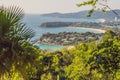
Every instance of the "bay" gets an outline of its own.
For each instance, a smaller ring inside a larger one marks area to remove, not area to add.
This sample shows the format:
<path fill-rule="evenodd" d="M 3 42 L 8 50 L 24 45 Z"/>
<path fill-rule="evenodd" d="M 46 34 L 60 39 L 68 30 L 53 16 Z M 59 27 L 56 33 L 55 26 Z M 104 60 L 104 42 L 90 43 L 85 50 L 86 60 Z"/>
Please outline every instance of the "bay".
<path fill-rule="evenodd" d="M 32 42 L 33 41 L 40 38 L 41 35 L 48 32 L 52 33 L 67 32 L 83 32 L 81 33 L 88 32 L 93 32 L 98 33 L 98 31 L 86 29 L 74 28 L 70 28 L 64 27 L 60 26 L 62 27 L 55 27 L 55 26 L 51 28 L 43 27 L 45 28 L 41 27 L 40 28 L 41 23 L 46 22 L 94 22 L 99 23 L 99 20 L 95 19 L 78 19 L 68 18 L 64 18 L 50 17 L 46 17 L 36 14 L 32 15 L 34 14 L 26 14 L 24 20 L 23 20 L 27 25 L 27 26 L 32 28 L 35 32 L 35 36 L 32 38 Z M 41 49 L 45 50 L 46 49 L 53 50 L 57 50 L 63 47 L 61 46 L 56 45 L 44 44 L 34 44 L 37 46 Z"/>
<path fill-rule="evenodd" d="M 58 50 L 64 47 L 62 46 L 57 45 L 45 44 L 36 44 L 38 43 L 34 44 L 40 48 L 40 49 L 45 50 L 51 50 L 49 51 L 53 50 L 56 51 L 54 50 Z"/>

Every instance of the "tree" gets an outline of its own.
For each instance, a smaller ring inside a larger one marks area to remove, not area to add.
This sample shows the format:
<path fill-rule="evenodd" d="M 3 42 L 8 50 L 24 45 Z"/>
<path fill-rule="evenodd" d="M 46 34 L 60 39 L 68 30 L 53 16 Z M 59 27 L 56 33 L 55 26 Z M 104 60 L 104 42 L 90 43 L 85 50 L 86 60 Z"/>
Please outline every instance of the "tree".
<path fill-rule="evenodd" d="M 20 73 L 21 75 L 26 76 L 22 73 L 25 73 L 26 69 L 26 67 L 29 63 L 29 65 L 33 64 L 33 63 L 37 57 L 39 51 L 37 51 L 37 47 L 36 49 L 31 43 L 30 45 L 29 41 L 34 35 L 34 34 L 33 30 L 27 27 L 26 28 L 26 24 L 22 23 L 22 19 L 24 14 L 23 15 L 23 10 L 21 8 L 13 6 L 7 8 L 3 7 L 0 7 L 0 75 L 3 75 L 7 73 L 11 74 L 11 71 L 16 71 Z"/>
<path fill-rule="evenodd" d="M 70 54 L 73 54 L 72 58 L 73 56 L 72 63 L 65 67 L 66 76 L 67 76 L 69 80 L 88 80 L 92 77 L 94 76 L 88 75 L 90 71 L 90 66 L 86 66 L 89 59 L 90 57 L 91 59 L 92 54 L 91 54 L 96 47 L 96 43 L 92 42 L 93 43 L 81 43 L 78 45 L 76 45 L 76 47 L 74 49 L 70 50 Z M 94 78 L 93 80 L 95 79 L 98 80 L 98 78 Z M 94 47 L 91 47 L 92 46 Z"/>
<path fill-rule="evenodd" d="M 67 75 L 68 79 L 73 80 L 119 80 L 120 78 L 119 76 L 120 72 L 120 64 L 119 66 L 120 62 L 120 40 L 119 36 L 115 35 L 117 34 L 111 31 L 109 29 L 105 34 L 103 38 L 104 39 L 99 42 L 80 43 L 80 45 L 75 45 L 77 46 L 73 49 L 69 50 L 70 54 L 68 55 L 72 55 L 71 63 L 65 67 L 66 77 Z"/>
<path fill-rule="evenodd" d="M 120 56 L 119 58 L 120 54 L 120 44 L 119 44 L 120 42 L 118 37 L 117 39 L 115 33 L 109 30 L 109 31 L 105 33 L 107 34 L 105 34 L 103 39 L 102 42 L 99 43 L 97 47 L 93 52 L 92 54 L 94 55 L 89 59 L 88 63 L 90 63 L 87 65 L 91 66 L 90 71 L 91 75 L 92 73 L 92 72 L 96 70 L 98 74 L 99 73 L 102 74 L 102 79 L 109 80 L 116 80 L 120 79 L 118 76 L 115 75 L 118 73 L 120 73 L 119 71 L 120 67 L 119 65 L 120 61 Z"/>
<path fill-rule="evenodd" d="M 88 16 L 92 16 L 91 15 L 94 11 L 95 9 L 102 10 L 104 12 L 106 12 L 107 9 L 109 9 L 115 14 L 119 16 L 119 14 L 113 10 L 106 4 L 108 0 L 89 0 L 85 1 L 79 4 L 76 5 L 79 7 L 88 5 L 93 7 L 92 8 L 88 13 Z M 96 7 L 99 5 L 103 7 L 100 8 Z"/>

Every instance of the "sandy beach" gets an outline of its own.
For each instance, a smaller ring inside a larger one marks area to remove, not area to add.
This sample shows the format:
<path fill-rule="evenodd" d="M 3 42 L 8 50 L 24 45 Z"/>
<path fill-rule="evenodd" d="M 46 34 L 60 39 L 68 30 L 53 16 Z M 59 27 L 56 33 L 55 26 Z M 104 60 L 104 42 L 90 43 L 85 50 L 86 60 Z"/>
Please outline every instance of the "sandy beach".
<path fill-rule="evenodd" d="M 68 51 L 69 50 L 73 48 L 75 48 L 75 46 L 67 46 Z"/>
<path fill-rule="evenodd" d="M 105 30 L 101 29 L 89 28 L 80 27 L 72 26 L 67 27 L 70 28 L 75 28 L 86 29 L 93 30 L 103 33 L 107 32 Z"/>

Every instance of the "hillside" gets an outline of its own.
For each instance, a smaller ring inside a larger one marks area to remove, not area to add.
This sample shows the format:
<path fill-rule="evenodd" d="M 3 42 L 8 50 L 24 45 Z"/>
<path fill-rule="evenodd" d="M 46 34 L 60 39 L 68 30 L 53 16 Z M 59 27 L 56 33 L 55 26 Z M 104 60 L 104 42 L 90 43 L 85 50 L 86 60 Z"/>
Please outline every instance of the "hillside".
<path fill-rule="evenodd" d="M 94 11 L 94 12 L 91 17 L 87 17 L 87 15 L 88 11 L 86 10 L 87 11 L 83 11 L 72 13 L 64 13 L 66 14 L 60 13 L 56 13 L 44 14 L 41 16 L 54 17 L 67 18 L 79 18 L 92 19 L 97 19 L 101 18 L 108 19 L 114 19 L 116 17 L 116 13 L 115 15 L 112 11 L 108 11 L 104 13 L 105 12 L 99 11 Z M 113 10 L 116 12 L 119 14 L 120 14 L 120 10 Z"/>
<path fill-rule="evenodd" d="M 79 27 L 92 28 L 101 28 L 99 29 L 104 28 L 103 24 L 99 23 L 95 23 L 81 22 L 45 22 L 41 24 L 40 27 L 64 27 L 75 26 Z"/>

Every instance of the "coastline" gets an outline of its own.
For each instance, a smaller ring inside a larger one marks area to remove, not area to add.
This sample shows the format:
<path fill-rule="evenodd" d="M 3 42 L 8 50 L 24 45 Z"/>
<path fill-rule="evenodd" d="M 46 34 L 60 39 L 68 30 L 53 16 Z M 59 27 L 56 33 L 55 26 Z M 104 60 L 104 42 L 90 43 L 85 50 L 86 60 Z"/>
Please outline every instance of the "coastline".
<path fill-rule="evenodd" d="M 63 45 L 52 43 L 46 42 L 42 42 L 38 40 L 35 42 L 38 44 L 49 45 L 50 47 L 54 46 L 52 47 L 59 47 L 64 48 L 65 47 L 69 50 L 75 47 L 72 45 Z M 89 31 L 90 30 L 94 32 L 95 31 L 99 33 L 105 33 L 107 31 L 103 29 L 90 28 L 81 27 L 73 26 L 69 26 L 65 28 L 72 28 L 73 29 L 74 28 L 79 29 L 88 30 Z M 49 33 L 49 35 L 50 35 L 50 34 Z M 67 35 L 67 34 L 66 33 L 66 35 Z M 97 35 L 97 34 L 96 33 L 96 35 Z M 84 34 L 84 36 L 85 36 L 85 35 Z"/>
<path fill-rule="evenodd" d="M 70 45 L 68 45 L 66 46 L 54 44 L 44 43 L 36 42 L 39 44 L 44 44 L 42 45 L 46 44 L 44 45 L 56 46 L 60 46 L 61 48 L 61 49 L 66 47 L 68 50 L 69 50 L 75 47 L 76 46 Z"/>
<path fill-rule="evenodd" d="M 93 28 L 87 28 L 74 26 L 70 26 L 66 28 L 75 28 L 84 29 L 93 30 L 103 33 L 107 32 L 106 31 L 106 30 Z"/>
<path fill-rule="evenodd" d="M 51 43 L 47 43 L 38 41 L 35 43 L 40 44 L 44 44 L 42 45 L 46 44 L 44 45 L 56 46 L 60 46 L 65 47 L 62 45 L 55 44 Z"/>
<path fill-rule="evenodd" d="M 52 44 L 48 43 L 37 42 L 37 44 L 41 44 L 45 45 L 56 46 L 66 47 L 70 47 L 70 48 L 74 46 L 72 45 L 63 46 L 65 45 Z"/>

